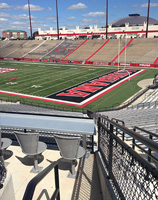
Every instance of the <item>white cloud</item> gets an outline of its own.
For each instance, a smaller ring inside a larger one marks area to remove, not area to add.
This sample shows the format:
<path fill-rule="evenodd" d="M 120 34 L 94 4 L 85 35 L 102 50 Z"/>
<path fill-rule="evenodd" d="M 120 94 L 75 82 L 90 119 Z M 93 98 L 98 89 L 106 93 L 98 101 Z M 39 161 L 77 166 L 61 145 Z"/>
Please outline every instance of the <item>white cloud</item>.
<path fill-rule="evenodd" d="M 30 10 L 33 11 L 41 11 L 45 9 L 37 5 L 30 4 Z M 28 4 L 27 4 L 23 6 L 16 6 L 15 10 L 16 9 L 21 9 L 25 11 L 28 11 Z"/>
<path fill-rule="evenodd" d="M 77 10 L 89 8 L 84 4 L 82 3 L 77 3 L 79 4 L 74 4 L 66 9 L 70 10 Z"/>
<path fill-rule="evenodd" d="M 12 7 L 12 6 L 7 5 L 9 4 L 4 3 L 0 3 L 0 9 L 2 9 L 6 10 Z"/>
<path fill-rule="evenodd" d="M 23 22 L 15 21 L 17 22 L 13 22 L 12 25 L 25 25 L 27 23 Z"/>
<path fill-rule="evenodd" d="M 91 19 L 85 19 L 87 18 L 83 19 L 84 20 L 80 21 L 79 25 L 83 27 L 84 26 L 88 26 L 94 24 L 95 25 L 102 24 L 100 25 L 105 25 L 105 22 L 100 21 Z"/>
<path fill-rule="evenodd" d="M 131 7 L 135 8 L 133 7 L 138 7 L 138 4 L 135 4 L 131 6 Z"/>
<path fill-rule="evenodd" d="M 101 17 L 105 15 L 105 12 L 91 12 L 87 14 L 83 14 L 82 16 L 85 17 Z"/>
<path fill-rule="evenodd" d="M 158 3 L 150 3 L 150 7 L 158 7 Z M 146 8 L 144 7 L 148 7 L 148 3 L 144 3 L 146 4 L 142 4 L 141 7 Z"/>
<path fill-rule="evenodd" d="M 44 19 L 50 21 L 56 20 L 56 17 L 55 16 L 51 16 L 46 18 Z"/>
<path fill-rule="evenodd" d="M 0 17 L 10 17 L 10 15 L 6 13 L 0 13 Z"/>
<path fill-rule="evenodd" d="M 71 17 L 66 18 L 69 20 L 75 20 L 77 18 L 73 16 Z"/>
<path fill-rule="evenodd" d="M 7 22 L 8 20 L 9 19 L 1 18 L 0 17 L 0 22 Z"/>
<path fill-rule="evenodd" d="M 121 6 L 114 5 L 114 8 L 117 9 L 121 9 L 123 7 Z"/>
<path fill-rule="evenodd" d="M 47 8 L 49 9 L 47 10 L 52 11 L 52 8 L 50 7 Z"/>
<path fill-rule="evenodd" d="M 29 18 L 29 16 L 25 14 L 19 15 L 11 15 L 7 13 L 0 13 L 0 17 L 4 17 L 2 18 L 6 17 L 4 18 L 8 17 L 7 18 L 15 19 L 18 20 L 16 19 L 21 20 L 28 20 Z M 36 19 L 39 17 L 31 16 L 31 19 Z"/>

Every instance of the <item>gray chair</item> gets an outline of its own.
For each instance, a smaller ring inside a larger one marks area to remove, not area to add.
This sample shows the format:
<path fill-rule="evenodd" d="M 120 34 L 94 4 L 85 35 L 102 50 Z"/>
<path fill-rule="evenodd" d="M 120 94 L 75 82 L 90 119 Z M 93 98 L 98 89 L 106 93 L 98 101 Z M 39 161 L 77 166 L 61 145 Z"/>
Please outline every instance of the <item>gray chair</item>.
<path fill-rule="evenodd" d="M 31 171 L 31 172 L 36 173 L 40 171 L 41 169 L 41 167 L 38 167 L 38 158 L 37 156 L 42 153 L 46 150 L 47 146 L 44 142 L 40 142 L 39 139 L 39 134 L 37 133 L 30 133 L 18 132 L 14 132 L 17 139 L 21 147 L 23 153 L 29 156 L 33 156 L 34 160 L 34 167 Z"/>
<path fill-rule="evenodd" d="M 54 135 L 56 141 L 62 157 L 63 158 L 67 160 L 71 160 L 72 161 L 71 168 L 71 173 L 72 177 L 76 175 L 75 171 L 75 167 L 76 159 L 78 159 L 84 156 L 86 152 L 84 148 L 78 145 L 80 145 L 80 137 L 73 137 L 58 135 Z"/>

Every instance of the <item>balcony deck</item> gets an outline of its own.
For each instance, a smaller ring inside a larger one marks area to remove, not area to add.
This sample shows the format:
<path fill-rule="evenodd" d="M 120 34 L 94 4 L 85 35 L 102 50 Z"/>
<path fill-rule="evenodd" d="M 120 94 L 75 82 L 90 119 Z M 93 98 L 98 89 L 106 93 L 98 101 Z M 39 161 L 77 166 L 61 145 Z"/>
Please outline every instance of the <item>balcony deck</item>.
<path fill-rule="evenodd" d="M 70 167 L 70 163 L 66 162 L 62 159 L 58 150 L 53 150 L 47 149 L 39 158 L 39 167 L 43 167 L 43 169 L 47 167 L 51 162 L 59 160 L 59 174 L 60 194 L 61 200 L 77 200 L 81 199 L 88 200 L 101 200 L 102 198 L 97 168 L 95 161 L 94 154 L 90 154 L 89 158 L 83 158 L 80 160 L 78 160 L 78 164 L 76 167 L 76 171 L 78 171 L 78 175 L 76 179 L 70 178 L 67 177 L 69 172 Z M 29 182 L 36 174 L 30 172 L 33 166 L 33 162 L 24 154 L 22 152 L 20 147 L 11 145 L 4 153 L 5 162 L 7 170 L 12 176 L 14 192 L 15 196 L 15 200 L 21 200 L 24 194 L 26 187 Z M 54 170 L 52 170 L 36 187 L 33 199 L 49 200 L 54 191 L 55 186 L 54 185 Z"/>

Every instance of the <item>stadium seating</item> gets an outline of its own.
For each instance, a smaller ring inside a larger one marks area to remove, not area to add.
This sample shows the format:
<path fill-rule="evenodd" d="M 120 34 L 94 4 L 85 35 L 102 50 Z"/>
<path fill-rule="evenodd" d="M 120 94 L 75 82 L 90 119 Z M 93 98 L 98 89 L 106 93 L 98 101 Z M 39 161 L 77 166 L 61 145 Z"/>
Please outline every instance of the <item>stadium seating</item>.
<path fill-rule="evenodd" d="M 1 57 L 12 57 L 12 54 L 17 54 L 17 57 L 20 51 L 20 48 L 24 47 L 22 46 L 27 42 L 23 40 L 19 41 L 5 41 L 6 45 L 2 46 L 2 48 L 0 48 L 0 53 Z"/>
<path fill-rule="evenodd" d="M 105 43 L 105 40 L 87 40 L 87 42 L 86 42 L 79 48 L 67 57 L 66 59 L 71 60 L 84 61 L 96 51 Z"/>
<path fill-rule="evenodd" d="M 158 38 L 147 38 L 149 39 L 141 38 L 135 38 L 131 41 L 130 37 L 129 39 L 121 39 L 120 42 L 116 39 L 110 39 L 105 45 L 106 40 L 100 40 L 96 39 L 90 40 L 58 40 L 60 41 L 54 40 L 35 40 L 5 41 L 1 41 L 0 52 L 0 57 L 19 58 L 45 59 L 56 60 L 60 60 L 81 61 L 83 62 L 87 60 L 91 62 L 106 62 L 104 63 L 110 62 L 117 63 L 118 61 L 121 63 L 137 63 L 158 64 L 158 58 L 157 54 L 158 50 Z M 126 45 L 130 40 L 131 42 L 125 50 L 124 49 Z M 121 55 L 117 56 L 122 50 Z"/>
<path fill-rule="evenodd" d="M 57 40 L 53 41 L 49 41 L 45 40 L 46 41 L 42 42 L 40 46 L 37 47 L 39 48 L 36 48 L 28 53 L 28 54 L 25 55 L 24 58 L 30 58 L 41 59 L 50 52 L 51 52 L 51 50 L 55 48 L 55 47 L 61 43 L 62 42 Z"/>
<path fill-rule="evenodd" d="M 128 47 L 127 46 L 126 53 L 126 62 L 129 63 L 153 63 L 157 57 L 157 53 L 158 49 L 157 44 L 158 46 L 158 40 L 156 38 L 152 38 L 146 39 L 140 38 L 138 39 L 134 39 Z M 121 54 L 119 57 L 119 61 L 121 62 L 125 62 L 125 54 Z M 118 60 L 117 58 L 115 62 L 118 62 Z"/>
<path fill-rule="evenodd" d="M 98 52 L 88 61 L 103 62 L 111 62 L 118 54 L 119 40 L 113 39 L 111 40 Z M 125 43 L 124 40 L 120 40 L 120 50 L 121 50 L 125 47 Z"/>
<path fill-rule="evenodd" d="M 62 41 L 59 46 L 58 46 L 50 52 L 45 56 L 43 57 L 46 59 L 48 59 L 59 60 L 63 58 L 79 46 L 83 41 L 81 40 L 71 41 L 73 40 L 64 40 L 66 41 Z M 67 61 L 67 58 L 66 59 Z"/>

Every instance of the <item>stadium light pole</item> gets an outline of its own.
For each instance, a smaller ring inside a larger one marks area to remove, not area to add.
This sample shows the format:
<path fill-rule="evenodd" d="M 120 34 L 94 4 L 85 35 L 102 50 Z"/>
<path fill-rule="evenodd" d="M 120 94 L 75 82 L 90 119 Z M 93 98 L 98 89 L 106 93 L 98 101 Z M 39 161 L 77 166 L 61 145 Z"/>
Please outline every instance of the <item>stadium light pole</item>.
<path fill-rule="evenodd" d="M 28 4 L 29 16 L 30 28 L 31 40 L 32 38 L 32 31 L 31 18 L 30 9 L 30 5 L 29 0 L 28 0 Z"/>
<path fill-rule="evenodd" d="M 106 40 L 108 37 L 108 0 L 106 0 Z"/>
<path fill-rule="evenodd" d="M 149 16 L 150 4 L 150 0 L 148 0 L 148 9 L 147 16 L 147 20 L 146 33 L 146 39 L 148 36 L 148 30 L 149 20 Z"/>
<path fill-rule="evenodd" d="M 59 41 L 59 27 L 58 14 L 58 7 L 57 0 L 56 1 L 56 11 L 57 25 L 57 37 Z"/>

